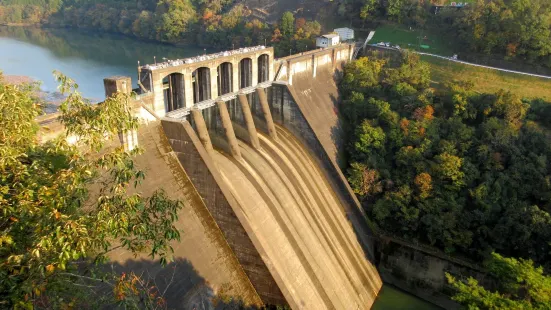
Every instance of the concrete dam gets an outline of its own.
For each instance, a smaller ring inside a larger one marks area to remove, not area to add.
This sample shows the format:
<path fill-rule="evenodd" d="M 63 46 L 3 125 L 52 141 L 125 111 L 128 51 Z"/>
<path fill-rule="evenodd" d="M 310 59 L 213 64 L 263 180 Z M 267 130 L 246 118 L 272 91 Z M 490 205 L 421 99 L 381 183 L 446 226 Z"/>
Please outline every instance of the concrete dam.
<path fill-rule="evenodd" d="M 195 280 L 187 273 L 178 274 L 166 297 L 169 307 L 181 309 L 216 309 L 215 304 L 205 304 L 203 299 L 222 293 L 241 300 L 248 305 L 288 305 L 293 309 L 369 309 L 383 284 L 374 265 L 373 234 L 367 218 L 338 166 L 340 143 L 340 127 L 336 108 L 338 94 L 334 76 L 343 65 L 352 59 L 355 45 L 342 45 L 274 60 L 272 48 L 260 46 L 138 67 L 138 86 L 133 103 L 135 114 L 144 122 L 138 132 L 121 134 L 120 141 L 128 150 L 140 145 L 146 152 L 135 161 L 146 173 L 146 180 L 138 190 L 147 193 L 164 187 L 172 198 L 183 200 L 185 206 L 177 226 L 183 230 L 181 243 L 174 245 L 175 267 L 180 268 L 178 261 L 183 261 L 200 276 Z M 118 252 L 111 258 L 123 269 L 150 269 L 152 274 L 164 277 L 160 268 L 134 262 L 128 253 Z M 117 91 L 131 93 L 132 83 L 129 77 L 112 77 L 104 80 L 107 97 Z M 43 120 L 43 127 L 56 128 L 51 118 Z M 51 129 L 42 139 L 50 139 Z"/>

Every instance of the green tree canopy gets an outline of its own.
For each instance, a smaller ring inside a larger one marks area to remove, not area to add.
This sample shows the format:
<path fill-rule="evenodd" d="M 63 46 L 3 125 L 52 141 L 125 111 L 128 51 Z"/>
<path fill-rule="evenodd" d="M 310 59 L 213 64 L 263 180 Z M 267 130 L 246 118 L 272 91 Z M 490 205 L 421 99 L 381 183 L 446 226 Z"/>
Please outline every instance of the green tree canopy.
<path fill-rule="evenodd" d="M 342 101 L 340 108 L 347 140 L 347 157 L 350 163 L 349 178 L 352 187 L 366 205 L 367 212 L 374 218 L 382 231 L 406 239 L 420 241 L 439 248 L 450 254 L 455 253 L 477 260 L 487 258 L 493 250 L 514 257 L 529 258 L 547 267 L 551 259 L 551 215 L 551 145 L 548 131 L 544 112 L 551 103 L 540 100 L 532 102 L 521 99 L 509 92 L 501 91 L 491 94 L 473 92 L 469 82 L 452 82 L 437 91 L 429 87 L 430 73 L 428 67 L 415 55 L 404 53 L 388 59 L 361 58 L 345 66 L 340 86 Z"/>
<path fill-rule="evenodd" d="M 287 11 L 282 15 L 280 23 L 280 26 L 282 34 L 289 37 L 294 33 L 295 21 L 294 15 L 290 12 Z"/>
<path fill-rule="evenodd" d="M 69 94 L 62 106 L 60 119 L 67 131 L 59 138 L 45 143 L 38 143 L 36 117 L 40 113 L 40 107 L 33 95 L 34 87 L 25 85 L 17 86 L 4 83 L 0 77 L 0 205 L 0 304 L 2 308 L 28 308 L 39 303 L 47 308 L 78 307 L 94 301 L 82 297 L 74 287 L 88 287 L 90 281 L 94 284 L 123 281 L 99 275 L 93 266 L 106 260 L 106 254 L 114 248 L 121 247 L 133 253 L 145 252 L 164 263 L 171 254 L 170 240 L 179 240 L 180 232 L 172 225 L 182 204 L 171 200 L 160 190 L 150 197 L 143 197 L 137 193 L 129 194 L 127 190 L 137 185 L 146 176 L 134 166 L 132 159 L 140 150 L 125 151 L 122 147 L 109 146 L 109 141 L 116 141 L 119 132 L 137 130 L 138 122 L 131 112 L 128 95 L 118 93 L 95 107 L 81 97 L 74 82 L 62 75 L 58 75 L 62 91 Z M 133 292 L 132 285 L 119 286 Z M 119 302 L 125 302 L 124 298 L 119 298 Z"/>
<path fill-rule="evenodd" d="M 481 286 L 477 280 L 471 277 L 464 281 L 459 280 L 449 274 L 446 274 L 448 281 L 457 291 L 453 298 L 455 300 L 471 309 L 493 309 L 497 310 L 530 309 L 540 309 L 542 310 L 551 308 L 551 277 L 545 275 L 542 267 L 536 267 L 531 260 L 508 258 L 492 252 L 492 257 L 487 263 L 487 268 L 491 276 L 497 280 L 498 287 L 498 291 L 491 291 Z"/>

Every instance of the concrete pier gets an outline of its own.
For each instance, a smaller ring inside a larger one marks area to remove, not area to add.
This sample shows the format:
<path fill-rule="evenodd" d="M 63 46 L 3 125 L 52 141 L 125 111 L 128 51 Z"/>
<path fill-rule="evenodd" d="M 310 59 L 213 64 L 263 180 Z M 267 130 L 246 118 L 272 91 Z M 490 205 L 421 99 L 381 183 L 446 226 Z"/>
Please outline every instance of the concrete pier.
<path fill-rule="evenodd" d="M 256 90 L 263 112 L 266 122 L 268 129 L 269 136 L 273 139 L 277 139 L 277 134 L 270 109 L 265 91 L 261 88 L 257 88 Z"/>
<path fill-rule="evenodd" d="M 227 140 L 228 144 L 229 144 L 231 153 L 234 158 L 241 160 L 241 155 L 240 151 L 231 120 L 230 116 L 227 109 L 226 103 L 223 101 L 216 101 L 220 115 L 220 116 Z"/>
<path fill-rule="evenodd" d="M 206 150 L 208 154 L 212 156 L 213 152 L 213 148 L 208 130 L 202 114 L 201 110 L 196 109 L 192 109 L 191 112 L 196 128 L 198 136 Z"/>
<path fill-rule="evenodd" d="M 247 128 L 250 138 L 251 145 L 256 149 L 260 149 L 260 145 L 255 125 L 253 119 L 249 103 L 248 102 L 246 95 L 242 94 L 239 94 L 238 96 L 242 109 Z"/>

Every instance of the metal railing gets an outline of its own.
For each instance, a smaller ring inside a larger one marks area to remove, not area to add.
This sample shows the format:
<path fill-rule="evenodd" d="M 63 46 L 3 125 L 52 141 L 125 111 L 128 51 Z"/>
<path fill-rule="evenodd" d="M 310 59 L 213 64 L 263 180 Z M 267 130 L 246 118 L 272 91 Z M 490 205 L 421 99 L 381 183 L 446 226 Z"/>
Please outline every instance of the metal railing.
<path fill-rule="evenodd" d="M 247 47 L 234 50 L 226 51 L 212 54 L 204 55 L 182 59 L 171 60 L 167 60 L 161 63 L 152 64 L 148 64 L 140 67 L 141 69 L 152 70 L 150 71 L 183 65 L 188 64 L 197 63 L 229 56 L 241 54 L 267 49 L 268 48 L 262 45 L 261 46 Z"/>

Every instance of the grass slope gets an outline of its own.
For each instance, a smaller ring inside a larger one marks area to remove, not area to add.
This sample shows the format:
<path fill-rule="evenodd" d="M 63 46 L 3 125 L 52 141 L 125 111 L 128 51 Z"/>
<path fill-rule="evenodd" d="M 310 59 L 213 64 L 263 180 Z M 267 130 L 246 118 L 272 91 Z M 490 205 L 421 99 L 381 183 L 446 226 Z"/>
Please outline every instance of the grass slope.
<path fill-rule="evenodd" d="M 475 82 L 475 90 L 481 92 L 494 93 L 501 89 L 508 90 L 524 98 L 543 98 L 547 100 L 551 100 L 551 80 L 511 73 L 470 66 L 441 59 L 429 56 L 421 56 L 422 59 L 430 64 L 433 87 L 438 88 L 446 81 L 459 80 L 469 80 Z"/>
<path fill-rule="evenodd" d="M 430 64 L 431 68 L 433 87 L 438 88 L 446 81 L 459 80 L 470 80 L 474 82 L 476 91 L 494 93 L 501 89 L 510 91 L 524 98 L 543 98 L 547 100 L 551 100 L 551 80 L 511 73 L 504 72 L 476 67 L 453 62 L 429 56 L 422 56 L 421 58 Z M 393 46 L 398 45 L 403 48 L 436 54 L 444 56 L 450 56 L 454 54 L 450 45 L 436 35 L 426 30 L 414 29 L 410 30 L 402 26 L 389 24 L 378 27 L 371 43 L 386 42 L 390 42 Z M 420 45 L 427 45 L 431 47 L 427 49 L 420 48 Z"/>
<path fill-rule="evenodd" d="M 399 45 L 400 47 L 445 56 L 450 56 L 454 54 L 452 48 L 444 40 L 440 40 L 437 35 L 430 32 L 430 31 L 419 29 L 414 29 L 410 30 L 399 25 L 392 25 L 383 25 L 377 28 L 374 36 L 370 43 L 389 42 L 394 46 Z M 429 46 L 429 48 L 421 48 L 420 45 Z"/>

